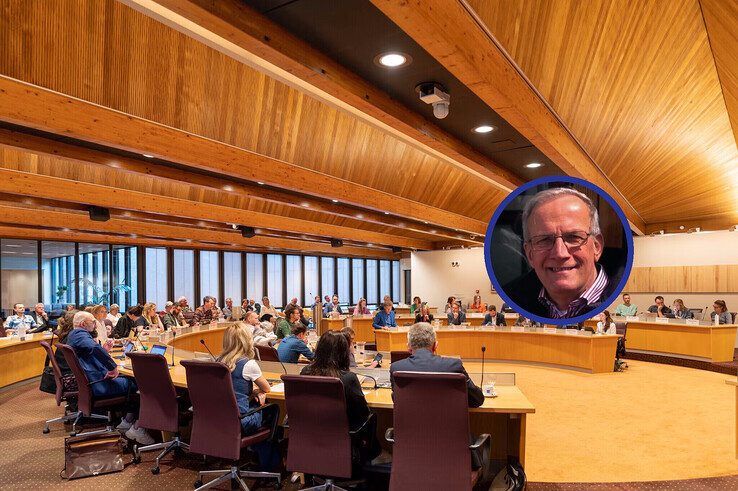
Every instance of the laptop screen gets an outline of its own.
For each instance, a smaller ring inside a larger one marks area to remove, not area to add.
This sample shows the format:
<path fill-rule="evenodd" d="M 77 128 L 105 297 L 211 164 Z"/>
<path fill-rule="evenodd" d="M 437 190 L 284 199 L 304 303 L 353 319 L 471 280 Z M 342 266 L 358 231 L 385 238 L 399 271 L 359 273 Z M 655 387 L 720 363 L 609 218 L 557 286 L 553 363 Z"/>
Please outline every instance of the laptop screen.
<path fill-rule="evenodd" d="M 123 348 L 123 352 L 125 353 L 129 353 L 133 349 L 134 345 L 134 343 L 130 341 L 127 341 Z"/>
<path fill-rule="evenodd" d="M 167 348 L 165 345 L 154 345 L 151 349 L 150 353 L 153 354 L 161 355 L 165 355 Z"/>

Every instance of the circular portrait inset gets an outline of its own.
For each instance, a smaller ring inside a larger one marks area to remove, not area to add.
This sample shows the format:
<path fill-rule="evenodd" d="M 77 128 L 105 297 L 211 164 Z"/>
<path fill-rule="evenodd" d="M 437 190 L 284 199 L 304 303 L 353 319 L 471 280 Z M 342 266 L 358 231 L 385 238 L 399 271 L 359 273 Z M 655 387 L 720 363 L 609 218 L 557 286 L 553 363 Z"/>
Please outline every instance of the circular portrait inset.
<path fill-rule="evenodd" d="M 616 299 L 627 281 L 632 266 L 633 248 L 632 234 L 624 213 L 614 200 L 600 188 L 584 180 L 565 176 L 554 176 L 537 179 L 517 188 L 497 208 L 488 227 L 485 239 L 485 260 L 488 273 L 495 288 L 511 309 L 538 322 L 559 325 L 579 323 L 602 312 Z"/>

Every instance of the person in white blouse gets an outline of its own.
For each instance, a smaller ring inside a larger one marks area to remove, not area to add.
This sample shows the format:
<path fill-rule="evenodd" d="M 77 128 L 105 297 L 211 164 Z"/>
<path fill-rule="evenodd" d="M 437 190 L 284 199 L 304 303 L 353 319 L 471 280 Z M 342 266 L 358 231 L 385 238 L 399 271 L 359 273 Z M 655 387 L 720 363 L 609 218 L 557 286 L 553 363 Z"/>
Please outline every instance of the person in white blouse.
<path fill-rule="evenodd" d="M 261 310 L 259 314 L 262 317 L 267 314 L 271 315 L 273 317 L 279 316 L 281 317 L 284 315 L 280 312 L 276 312 L 278 311 L 272 306 L 268 297 L 264 296 L 262 302 Z"/>
<path fill-rule="evenodd" d="M 120 312 L 120 308 L 118 304 L 111 304 L 109 311 L 109 312 L 106 317 L 109 321 L 110 320 L 114 327 L 116 325 L 118 320 L 121 316 Z"/>
<path fill-rule="evenodd" d="M 94 316 L 95 320 L 95 329 L 97 333 L 97 339 L 102 342 L 105 343 L 110 335 L 112 334 L 112 326 L 110 329 L 104 324 L 103 320 L 107 318 L 108 313 L 107 309 L 105 305 L 95 305 L 89 309 L 90 313 Z"/>
<path fill-rule="evenodd" d="M 610 314 L 608 310 L 604 310 L 599 316 L 599 320 L 597 323 L 597 334 L 617 334 L 615 322 L 612 319 Z"/>

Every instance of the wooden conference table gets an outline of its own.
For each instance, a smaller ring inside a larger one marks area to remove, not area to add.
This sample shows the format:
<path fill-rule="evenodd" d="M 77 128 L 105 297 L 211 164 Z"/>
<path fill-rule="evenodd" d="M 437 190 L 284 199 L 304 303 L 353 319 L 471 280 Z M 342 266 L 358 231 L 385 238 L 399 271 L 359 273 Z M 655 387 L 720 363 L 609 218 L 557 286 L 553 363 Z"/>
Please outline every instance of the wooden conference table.
<path fill-rule="evenodd" d="M 525 449 L 526 415 L 535 413 L 535 408 L 517 386 L 505 386 L 497 385 L 498 398 L 486 398 L 484 404 L 479 408 L 470 409 L 470 422 L 472 434 L 487 433 L 492 434 L 492 450 L 490 458 L 494 460 L 505 460 L 509 455 L 517 457 L 524 463 Z M 169 370 L 175 387 L 187 388 L 185 369 L 179 363 L 180 359 L 193 357 L 194 351 L 204 352 L 199 339 L 204 339 L 212 351 L 217 354 L 221 351 L 222 339 L 224 328 L 218 327 L 209 329 L 185 333 L 177 336 L 173 341 L 170 337 L 167 344 L 176 346 L 174 355 L 176 366 Z M 390 389 L 382 388 L 374 389 L 365 387 L 365 396 L 368 404 L 377 415 L 378 421 L 377 437 L 384 443 L 384 431 L 392 425 L 392 417 L 393 403 Z M 268 395 L 268 399 L 280 405 L 283 416 L 285 412 L 283 392 L 273 392 Z M 464 363 L 468 373 L 474 373 L 480 370 L 480 362 Z M 267 379 L 278 380 L 282 373 L 264 371 L 264 375 Z M 129 364 L 120 368 L 121 375 L 133 376 Z M 200 347 L 195 350 L 185 350 L 185 346 Z M 204 355 L 208 353 L 198 353 L 198 357 Z M 172 357 L 169 351 L 167 359 Z"/>
<path fill-rule="evenodd" d="M 46 353 L 39 343 L 42 340 L 51 340 L 51 334 L 38 333 L 33 335 L 27 334 L 25 340 L 21 341 L 17 336 L 0 338 L 0 388 L 41 375 L 43 371 Z"/>

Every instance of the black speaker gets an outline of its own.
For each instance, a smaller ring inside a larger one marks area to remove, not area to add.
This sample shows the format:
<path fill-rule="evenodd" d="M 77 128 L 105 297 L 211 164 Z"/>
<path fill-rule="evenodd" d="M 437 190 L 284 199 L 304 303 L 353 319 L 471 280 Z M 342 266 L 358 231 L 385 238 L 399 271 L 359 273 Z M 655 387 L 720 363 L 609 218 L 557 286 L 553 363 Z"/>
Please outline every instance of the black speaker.
<path fill-rule="evenodd" d="M 241 235 L 245 238 L 253 238 L 256 234 L 255 230 L 253 227 L 243 226 L 239 226 L 240 232 L 241 230 Z"/>
<path fill-rule="evenodd" d="M 334 247 L 342 247 L 343 245 L 343 241 L 339 239 L 331 239 L 331 246 Z"/>
<path fill-rule="evenodd" d="M 95 221 L 104 222 L 110 220 L 110 214 L 109 209 L 101 207 L 93 206 L 89 206 L 88 209 L 89 215 L 91 220 Z"/>
<path fill-rule="evenodd" d="M 402 248 L 401 247 L 393 246 L 391 249 L 393 253 L 400 253 L 402 252 Z"/>

